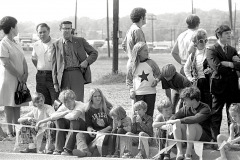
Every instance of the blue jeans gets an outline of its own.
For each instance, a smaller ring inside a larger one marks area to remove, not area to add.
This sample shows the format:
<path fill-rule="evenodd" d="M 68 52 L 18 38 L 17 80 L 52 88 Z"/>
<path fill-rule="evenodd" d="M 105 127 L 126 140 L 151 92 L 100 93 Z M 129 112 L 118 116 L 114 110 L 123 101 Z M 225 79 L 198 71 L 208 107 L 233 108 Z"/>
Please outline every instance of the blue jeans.
<path fill-rule="evenodd" d="M 36 91 L 43 94 L 45 98 L 45 104 L 52 105 L 54 101 L 54 100 L 58 99 L 58 98 L 59 93 L 55 91 L 52 78 L 52 72 L 50 71 L 38 71 L 36 75 Z"/>
<path fill-rule="evenodd" d="M 61 152 L 65 149 L 66 149 L 71 152 L 74 148 L 76 143 L 76 136 L 77 132 L 73 132 L 69 131 L 70 132 L 64 131 L 57 131 L 56 136 L 56 151 Z M 56 128 L 64 129 L 77 130 L 86 130 L 86 128 L 85 121 L 80 118 L 77 120 L 72 120 L 72 121 L 62 118 L 61 118 L 56 121 Z"/>

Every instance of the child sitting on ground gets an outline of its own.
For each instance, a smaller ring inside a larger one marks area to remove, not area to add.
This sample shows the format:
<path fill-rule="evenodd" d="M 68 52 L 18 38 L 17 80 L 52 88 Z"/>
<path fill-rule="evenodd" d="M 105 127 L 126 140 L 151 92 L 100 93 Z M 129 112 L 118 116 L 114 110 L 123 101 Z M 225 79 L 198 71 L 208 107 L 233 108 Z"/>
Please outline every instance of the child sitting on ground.
<path fill-rule="evenodd" d="M 33 153 L 40 152 L 38 153 L 43 153 L 42 142 L 44 136 L 45 136 L 47 140 L 46 149 L 46 153 L 50 154 L 52 153 L 54 149 L 53 142 L 53 137 L 45 133 L 50 133 L 39 127 L 48 127 L 52 128 L 54 125 L 50 118 L 51 114 L 55 112 L 54 108 L 50 105 L 44 104 L 45 100 L 45 97 L 40 93 L 35 92 L 37 93 L 32 94 L 32 103 L 34 107 L 31 111 L 22 117 L 18 119 L 18 123 L 25 125 L 30 125 L 35 126 L 35 128 L 31 127 L 22 127 L 18 133 L 19 139 L 22 142 L 16 142 L 25 144 L 28 143 L 29 145 L 28 147 L 22 150 L 19 151 L 22 153 L 29 153 L 29 152 Z M 47 125 L 46 122 L 50 122 Z"/>
<path fill-rule="evenodd" d="M 139 42 L 133 47 L 132 54 L 132 60 L 129 68 L 128 68 L 126 80 L 127 86 L 129 87 L 130 93 L 130 98 L 134 100 L 134 102 L 136 102 L 142 100 L 147 103 L 147 110 L 146 114 L 152 116 L 153 116 L 155 104 L 156 96 L 156 87 L 159 81 L 159 79 L 161 75 L 160 70 L 158 66 L 155 61 L 149 58 L 148 49 L 147 44 L 143 42 Z"/>
<path fill-rule="evenodd" d="M 123 155 L 122 158 L 131 158 L 133 157 L 132 152 L 132 144 L 138 144 L 138 149 L 139 151 L 135 158 L 140 159 L 145 158 L 149 158 L 149 144 L 151 144 L 152 140 L 153 139 L 147 138 L 141 138 L 144 137 L 153 137 L 153 126 L 152 128 L 153 119 L 152 117 L 146 114 L 147 110 L 147 102 L 146 104 L 143 100 L 137 102 L 133 105 L 136 114 L 134 114 L 132 121 L 132 127 L 131 132 L 129 132 L 125 135 L 132 135 L 139 136 L 139 138 L 137 137 L 122 137 L 124 144 L 125 142 L 125 147 L 126 151 Z"/>
<path fill-rule="evenodd" d="M 155 134 L 156 138 L 169 138 L 173 139 L 172 126 L 171 124 L 167 125 L 166 126 L 166 121 L 168 121 L 172 115 L 172 108 L 173 106 L 171 102 L 168 98 L 162 100 L 161 101 L 157 108 L 160 113 L 157 116 L 154 122 L 153 123 L 153 128 L 156 128 L 156 130 Z M 159 146 L 159 150 L 161 150 L 168 146 L 165 139 L 157 139 L 157 142 Z M 165 154 L 160 155 L 159 159 L 168 160 L 170 159 L 170 154 L 171 150 L 168 150 L 170 151 L 163 153 Z"/>
<path fill-rule="evenodd" d="M 221 146 L 221 144 L 225 141 L 226 144 L 220 148 L 221 157 L 217 159 L 220 160 L 227 160 L 227 157 L 225 152 L 227 149 L 240 151 L 240 103 L 235 104 L 231 104 L 230 108 L 229 109 L 229 113 L 231 117 L 232 122 L 230 125 L 230 136 L 222 135 L 224 134 L 219 134 L 217 138 L 218 145 Z"/>
<path fill-rule="evenodd" d="M 112 133 L 117 134 L 126 134 L 127 132 L 131 132 L 131 124 L 132 126 L 131 118 L 127 116 L 126 112 L 123 107 L 119 106 L 115 108 L 113 108 L 110 112 L 110 116 L 112 117 L 113 121 L 113 126 Z M 118 158 L 120 155 L 120 137 L 115 135 L 113 135 L 109 137 L 108 155 L 107 157 L 109 157 Z"/>
<path fill-rule="evenodd" d="M 165 93 L 166 95 L 171 101 L 173 105 L 172 112 L 173 114 L 177 111 L 175 110 L 182 107 L 182 103 L 181 101 L 179 107 L 177 107 L 178 103 L 180 99 L 179 97 L 181 90 L 187 87 L 191 86 L 191 82 L 184 76 L 176 71 L 176 69 L 174 65 L 172 64 L 167 64 L 162 67 L 162 71 L 161 73 L 162 75 L 160 79 L 162 84 L 162 89 L 165 89 Z"/>
<path fill-rule="evenodd" d="M 189 141 L 207 141 L 207 142 L 211 141 L 211 132 L 209 122 L 209 118 L 211 114 L 211 110 L 209 106 L 207 104 L 200 102 L 201 96 L 200 90 L 196 87 L 188 87 L 184 89 L 183 89 L 180 95 L 180 97 L 183 101 L 184 105 L 176 114 L 171 117 L 172 118 L 165 123 L 168 124 L 174 124 L 173 129 L 174 139 L 181 140 L 185 139 Z M 177 142 L 177 155 L 176 160 L 192 160 L 192 155 L 193 143 L 188 142 L 187 145 L 186 153 L 184 156 L 181 142 Z"/>

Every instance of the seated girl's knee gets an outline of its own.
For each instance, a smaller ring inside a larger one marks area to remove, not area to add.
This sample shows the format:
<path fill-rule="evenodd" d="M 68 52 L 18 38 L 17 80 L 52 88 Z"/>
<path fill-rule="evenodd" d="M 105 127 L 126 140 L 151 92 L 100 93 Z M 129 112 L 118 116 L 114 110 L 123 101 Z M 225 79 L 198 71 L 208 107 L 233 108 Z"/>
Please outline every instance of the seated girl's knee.
<path fill-rule="evenodd" d="M 148 134 L 144 132 L 140 132 L 139 135 L 140 136 L 148 136 Z"/>

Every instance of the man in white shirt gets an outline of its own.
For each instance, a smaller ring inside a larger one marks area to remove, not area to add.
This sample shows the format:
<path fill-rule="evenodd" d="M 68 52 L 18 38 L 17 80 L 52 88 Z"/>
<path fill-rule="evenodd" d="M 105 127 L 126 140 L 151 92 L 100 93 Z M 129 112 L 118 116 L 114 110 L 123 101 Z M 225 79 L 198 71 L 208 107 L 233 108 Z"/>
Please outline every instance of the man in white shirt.
<path fill-rule="evenodd" d="M 180 72 L 183 75 L 185 75 L 183 69 L 184 66 L 186 62 L 189 55 L 188 50 L 188 48 L 190 44 L 193 33 L 198 29 L 200 23 L 200 19 L 197 15 L 193 14 L 187 17 L 186 22 L 188 26 L 188 29 L 180 34 L 177 39 L 171 52 L 172 55 L 175 60 L 182 66 Z"/>
<path fill-rule="evenodd" d="M 34 43 L 33 48 L 32 57 L 32 61 L 36 68 L 37 68 L 36 81 L 36 91 L 43 94 L 45 98 L 45 103 L 51 105 L 52 105 L 54 101 L 58 98 L 58 92 L 55 91 L 52 78 L 52 60 L 51 60 L 53 45 L 52 45 L 56 40 L 50 37 L 50 27 L 45 23 L 39 23 L 36 28 L 39 38 L 41 39 Z"/>

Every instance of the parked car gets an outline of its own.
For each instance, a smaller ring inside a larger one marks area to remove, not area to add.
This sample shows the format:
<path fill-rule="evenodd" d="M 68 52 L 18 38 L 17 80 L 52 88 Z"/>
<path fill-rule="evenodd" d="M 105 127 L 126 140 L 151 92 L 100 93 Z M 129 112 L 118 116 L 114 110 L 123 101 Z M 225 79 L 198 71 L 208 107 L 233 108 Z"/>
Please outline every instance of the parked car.
<path fill-rule="evenodd" d="M 21 45 L 24 51 L 32 51 L 33 49 L 32 40 L 21 40 Z"/>
<path fill-rule="evenodd" d="M 153 52 L 154 44 L 153 46 L 152 42 L 147 42 L 147 47 L 148 45 L 149 52 Z"/>
<path fill-rule="evenodd" d="M 88 40 L 88 43 L 93 47 L 96 49 L 98 49 L 98 48 L 103 46 L 105 42 L 104 40 Z"/>
<path fill-rule="evenodd" d="M 170 47 L 166 45 L 159 45 L 153 48 L 153 52 L 151 53 L 170 53 L 171 51 Z"/>
<path fill-rule="evenodd" d="M 207 48 L 213 45 L 217 42 L 217 38 L 214 36 L 210 36 L 209 38 L 208 36 L 208 41 L 206 45 Z"/>

